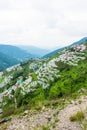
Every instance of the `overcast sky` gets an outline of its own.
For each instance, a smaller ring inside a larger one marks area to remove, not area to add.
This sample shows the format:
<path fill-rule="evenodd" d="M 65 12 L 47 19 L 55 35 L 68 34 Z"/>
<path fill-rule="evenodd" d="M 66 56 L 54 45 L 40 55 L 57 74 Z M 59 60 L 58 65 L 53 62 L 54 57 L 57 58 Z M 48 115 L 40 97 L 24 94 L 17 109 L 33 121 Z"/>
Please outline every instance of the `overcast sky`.
<path fill-rule="evenodd" d="M 76 41 L 82 38 L 87 36 L 87 0 L 0 0 L 0 43 L 6 44 L 10 44 L 15 45 L 15 44 L 20 45 L 33 45 L 41 47 L 49 48 L 59 46 L 64 46 Z"/>

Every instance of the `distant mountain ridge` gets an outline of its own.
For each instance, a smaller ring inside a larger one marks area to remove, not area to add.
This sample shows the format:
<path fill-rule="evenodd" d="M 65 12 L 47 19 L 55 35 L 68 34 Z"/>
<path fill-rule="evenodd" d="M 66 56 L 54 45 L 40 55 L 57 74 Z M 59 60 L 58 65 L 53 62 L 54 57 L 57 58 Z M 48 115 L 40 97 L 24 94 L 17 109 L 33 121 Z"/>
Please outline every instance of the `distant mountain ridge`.
<path fill-rule="evenodd" d="M 36 56 L 37 57 L 41 57 L 45 55 L 51 51 L 46 49 L 45 49 L 34 46 L 26 46 L 22 45 L 17 47 L 22 48 L 20 49 L 24 50 Z"/>
<path fill-rule="evenodd" d="M 48 58 L 54 55 L 63 49 L 64 48 L 59 48 L 61 49 L 56 49 L 56 50 L 49 53 L 43 56 L 42 58 Z"/>
<path fill-rule="evenodd" d="M 17 59 L 17 60 L 21 61 L 24 60 L 22 61 L 29 59 L 29 58 L 33 58 L 34 56 L 32 54 L 28 53 L 25 51 L 15 46 L 9 45 L 0 45 L 0 52 L 1 52 L 7 55 Z"/>
<path fill-rule="evenodd" d="M 84 44 L 82 43 L 87 42 L 87 37 L 86 37 L 82 38 L 82 39 L 78 41 L 73 43 L 73 44 L 70 45 L 72 46 L 78 44 Z"/>
<path fill-rule="evenodd" d="M 60 51 L 66 47 L 63 47 L 58 49 L 57 49 L 53 51 L 52 52 L 47 54 L 42 57 L 44 58 L 48 58 L 54 55 Z M 87 37 L 85 37 L 80 40 L 71 44 L 69 46 L 65 46 L 67 47 L 70 47 L 71 46 L 83 44 L 85 42 L 87 42 Z"/>
<path fill-rule="evenodd" d="M 15 46 L 7 45 L 2 45 L 1 43 L 0 48 L 0 71 L 1 71 L 16 64 L 20 63 L 21 61 L 25 61 L 31 59 L 29 58 L 34 58 L 35 56 L 19 48 Z"/>
<path fill-rule="evenodd" d="M 60 51 L 65 48 L 65 47 L 57 49 L 56 50 L 51 52 L 51 53 L 46 54 L 48 51 L 49 53 L 49 50 L 43 49 L 37 47 L 29 46 L 23 46 L 19 48 L 19 47 L 14 46 L 10 45 L 6 45 L 0 44 L 0 71 L 5 69 L 16 64 L 20 63 L 21 61 L 25 61 L 30 59 L 33 58 L 40 57 L 44 58 L 48 58 L 56 54 Z M 87 37 L 85 37 L 80 40 L 76 42 L 75 42 L 72 44 L 66 47 L 70 47 L 74 45 L 79 45 L 85 43 L 83 42 L 87 42 Z M 31 53 L 32 52 L 34 54 L 29 53 L 29 49 Z M 47 55 L 44 55 L 45 54 Z"/>
<path fill-rule="evenodd" d="M 54 55 L 51 58 L 43 59 L 38 58 L 29 60 L 30 61 L 23 62 L 17 66 L 12 67 L 7 69 L 8 70 L 2 73 L 1 71 L 0 84 L 0 105 L 1 113 L 0 128 L 3 130 L 3 127 L 4 128 L 8 130 L 17 129 L 22 130 L 22 128 L 29 130 L 30 129 L 49 130 L 53 129 L 56 130 L 60 129 L 61 130 L 69 130 L 75 128 L 74 130 L 78 130 L 78 128 L 82 128 L 86 130 L 87 126 L 87 120 L 86 116 L 87 108 L 87 57 L 87 41 L 85 42 L 86 38 L 85 40 L 83 40 L 78 43 L 77 42 L 72 45 L 66 47 L 58 53 Z M 76 122 L 74 127 L 73 122 Z M 2 122 L 6 122 L 6 126 L 4 123 Z"/>
<path fill-rule="evenodd" d="M 6 55 L 1 52 L 0 53 L 0 71 L 1 71 L 9 67 L 19 63 L 20 62 L 16 59 Z"/>

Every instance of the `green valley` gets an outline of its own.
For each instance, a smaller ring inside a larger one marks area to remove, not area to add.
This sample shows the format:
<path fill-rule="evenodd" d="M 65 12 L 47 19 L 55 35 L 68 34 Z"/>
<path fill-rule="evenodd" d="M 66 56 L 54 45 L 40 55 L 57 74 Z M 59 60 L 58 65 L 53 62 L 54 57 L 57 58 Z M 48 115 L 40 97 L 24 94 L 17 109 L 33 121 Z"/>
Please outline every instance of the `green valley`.
<path fill-rule="evenodd" d="M 1 118 L 9 117 L 15 115 L 19 115 L 25 111 L 27 110 L 32 111 L 40 111 L 44 108 L 42 107 L 57 109 L 58 105 L 63 109 L 66 105 L 66 100 L 70 100 L 75 99 L 79 96 L 81 95 L 81 91 L 85 94 L 87 94 L 87 46 L 87 42 L 83 42 L 82 44 L 78 44 L 63 48 L 63 49 L 54 55 L 52 57 L 39 59 L 40 58 L 34 59 L 32 59 L 28 61 L 22 62 L 19 64 L 7 69 L 6 70 L 2 72 L 0 79 L 0 98 L 2 111 L 2 115 Z"/>

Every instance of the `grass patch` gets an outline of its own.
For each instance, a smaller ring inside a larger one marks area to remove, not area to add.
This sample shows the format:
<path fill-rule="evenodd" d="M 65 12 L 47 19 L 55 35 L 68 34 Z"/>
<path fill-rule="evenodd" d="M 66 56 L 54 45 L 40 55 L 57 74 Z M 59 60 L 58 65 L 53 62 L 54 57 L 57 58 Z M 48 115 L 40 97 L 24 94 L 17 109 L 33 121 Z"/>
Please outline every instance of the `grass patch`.
<path fill-rule="evenodd" d="M 82 111 L 78 111 L 78 112 L 70 117 L 70 121 L 82 121 L 80 120 L 84 119 L 84 113 Z"/>
<path fill-rule="evenodd" d="M 59 122 L 60 120 L 57 118 L 55 118 L 55 123 Z"/>
<path fill-rule="evenodd" d="M 86 119 L 82 121 L 81 126 L 82 130 L 87 130 L 87 119 Z"/>
<path fill-rule="evenodd" d="M 43 130 L 50 130 L 50 129 L 48 126 L 44 126 L 43 124 L 42 129 Z"/>
<path fill-rule="evenodd" d="M 50 125 L 52 128 L 53 130 L 56 126 L 56 122 L 52 122 Z"/>

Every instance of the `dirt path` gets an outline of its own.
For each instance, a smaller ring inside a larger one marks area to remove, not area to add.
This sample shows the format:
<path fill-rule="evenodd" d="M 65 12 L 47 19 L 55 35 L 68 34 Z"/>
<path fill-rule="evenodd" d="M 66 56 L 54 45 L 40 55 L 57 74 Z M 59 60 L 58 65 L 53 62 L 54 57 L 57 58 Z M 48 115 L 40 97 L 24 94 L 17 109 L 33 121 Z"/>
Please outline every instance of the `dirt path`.
<path fill-rule="evenodd" d="M 69 118 L 70 118 L 70 116 L 74 114 L 79 110 L 85 111 L 85 110 L 87 106 L 87 97 L 85 96 L 86 97 L 82 97 L 82 98 L 78 100 L 73 102 L 74 103 L 69 105 L 59 113 L 58 117 L 60 120 L 57 125 L 56 128 L 59 128 L 59 130 L 81 130 L 81 128 L 78 122 L 71 122 Z M 82 104 L 79 104 L 79 100 L 81 103 Z"/>
<path fill-rule="evenodd" d="M 85 111 L 87 104 L 87 96 L 83 97 L 79 98 L 81 99 L 76 99 L 78 100 L 71 102 L 73 103 L 69 105 L 65 108 L 59 112 L 60 113 L 56 115 L 56 119 L 60 119 L 58 120 L 60 121 L 55 123 L 55 127 L 52 127 L 51 125 L 55 120 L 54 113 L 56 113 L 56 110 L 51 110 L 51 109 L 44 111 L 40 112 L 42 113 L 37 113 L 33 115 L 29 116 L 28 115 L 27 113 L 25 116 L 20 117 L 16 117 L 11 120 L 7 126 L 8 127 L 4 130 L 43 130 L 42 127 L 43 125 L 47 127 L 48 126 L 50 126 L 50 130 L 81 130 L 81 128 L 78 122 L 71 122 L 69 119 L 70 116 L 74 114 L 79 110 Z M 34 129 L 37 128 L 39 129 Z"/>

